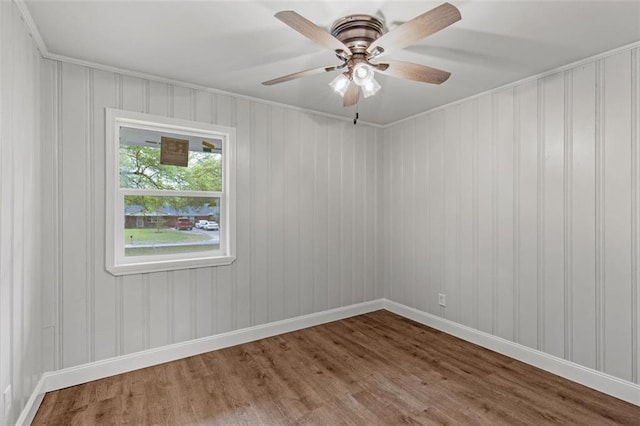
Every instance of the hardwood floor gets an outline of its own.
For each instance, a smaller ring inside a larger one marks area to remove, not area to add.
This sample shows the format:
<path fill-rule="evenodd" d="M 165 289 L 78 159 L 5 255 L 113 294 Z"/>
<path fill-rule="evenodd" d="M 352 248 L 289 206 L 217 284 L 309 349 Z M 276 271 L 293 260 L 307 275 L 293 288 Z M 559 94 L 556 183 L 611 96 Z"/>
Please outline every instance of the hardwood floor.
<path fill-rule="evenodd" d="M 325 424 L 441 424 L 530 425 L 555 424 L 600 425 L 615 424 L 640 425 L 640 408 L 385 311 L 372 313 L 140 370 L 49 393 L 45 396 L 33 425 L 154 424 Z"/>

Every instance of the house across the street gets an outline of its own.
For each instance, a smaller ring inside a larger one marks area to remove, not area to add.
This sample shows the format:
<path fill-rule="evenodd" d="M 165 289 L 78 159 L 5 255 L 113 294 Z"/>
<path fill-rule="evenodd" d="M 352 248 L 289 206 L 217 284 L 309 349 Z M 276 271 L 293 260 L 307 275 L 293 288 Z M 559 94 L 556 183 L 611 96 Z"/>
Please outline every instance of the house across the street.
<path fill-rule="evenodd" d="M 136 228 L 173 227 L 177 218 L 182 217 L 186 217 L 195 222 L 199 220 L 208 220 L 219 221 L 219 206 L 204 206 L 199 208 L 189 207 L 179 209 L 166 205 L 154 210 L 146 209 L 144 206 L 138 205 L 125 206 L 125 228 L 129 229 Z"/>

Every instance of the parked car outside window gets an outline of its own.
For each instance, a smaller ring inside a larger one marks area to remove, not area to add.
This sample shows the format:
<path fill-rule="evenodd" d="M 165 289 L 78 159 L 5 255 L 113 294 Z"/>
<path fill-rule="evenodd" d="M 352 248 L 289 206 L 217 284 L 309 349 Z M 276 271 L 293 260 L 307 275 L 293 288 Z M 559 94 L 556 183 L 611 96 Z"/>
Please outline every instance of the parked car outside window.
<path fill-rule="evenodd" d="M 204 225 L 203 229 L 208 230 L 219 230 L 219 226 L 217 222 L 213 221 L 208 221 L 207 224 Z"/>
<path fill-rule="evenodd" d="M 175 224 L 175 228 L 179 230 L 192 230 L 192 229 L 194 225 L 191 219 L 185 217 L 181 217 L 176 219 Z"/>

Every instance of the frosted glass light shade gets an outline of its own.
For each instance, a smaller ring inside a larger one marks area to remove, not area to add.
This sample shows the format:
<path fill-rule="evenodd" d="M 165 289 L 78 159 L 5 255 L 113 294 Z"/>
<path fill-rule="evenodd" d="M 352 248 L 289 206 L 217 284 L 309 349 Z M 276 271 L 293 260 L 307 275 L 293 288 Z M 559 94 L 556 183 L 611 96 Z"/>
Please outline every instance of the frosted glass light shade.
<path fill-rule="evenodd" d="M 362 95 L 363 93 L 364 98 L 367 98 L 374 95 L 381 89 L 381 85 L 373 78 L 371 78 L 371 80 L 367 82 L 363 85 L 361 87 Z"/>
<path fill-rule="evenodd" d="M 354 67 L 353 72 L 353 80 L 355 84 L 362 87 L 369 82 L 374 79 L 374 69 L 370 66 L 364 63 L 359 63 Z"/>
<path fill-rule="evenodd" d="M 349 78 L 344 75 L 345 74 L 341 74 L 336 77 L 336 78 L 332 80 L 329 84 L 333 89 L 343 97 L 344 97 L 345 94 L 349 86 L 350 82 Z"/>

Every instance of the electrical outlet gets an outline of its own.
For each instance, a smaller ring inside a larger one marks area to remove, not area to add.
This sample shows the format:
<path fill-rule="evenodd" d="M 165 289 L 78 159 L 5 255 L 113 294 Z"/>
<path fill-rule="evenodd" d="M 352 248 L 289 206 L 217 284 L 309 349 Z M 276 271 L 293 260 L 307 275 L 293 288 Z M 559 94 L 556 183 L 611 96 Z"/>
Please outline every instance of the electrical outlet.
<path fill-rule="evenodd" d="M 439 305 L 443 307 L 446 307 L 446 295 L 441 293 L 439 293 Z"/>
<path fill-rule="evenodd" d="M 12 402 L 12 389 L 11 385 L 8 385 L 3 394 L 3 396 L 4 414 L 5 420 L 7 415 L 10 411 Z"/>

